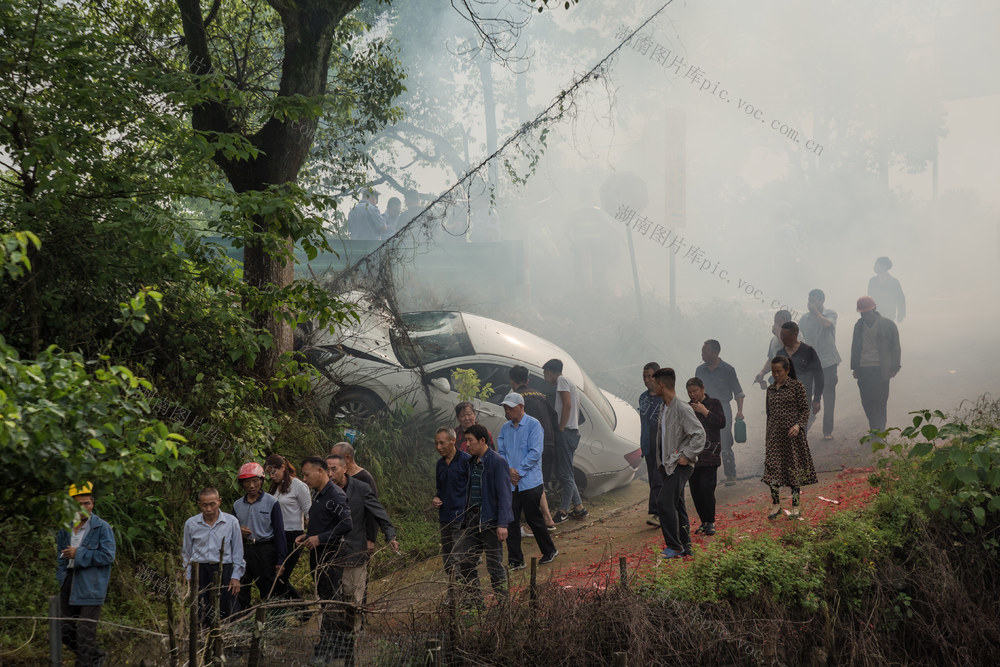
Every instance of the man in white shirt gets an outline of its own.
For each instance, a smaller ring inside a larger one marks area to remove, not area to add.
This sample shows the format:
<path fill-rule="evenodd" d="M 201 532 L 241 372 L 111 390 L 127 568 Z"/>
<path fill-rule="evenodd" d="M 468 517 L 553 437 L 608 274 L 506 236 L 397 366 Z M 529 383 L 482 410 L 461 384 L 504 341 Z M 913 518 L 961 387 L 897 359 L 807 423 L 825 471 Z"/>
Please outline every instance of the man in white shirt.
<path fill-rule="evenodd" d="M 556 478 L 562 485 L 560 496 L 560 509 L 553 516 L 553 522 L 557 524 L 564 522 L 569 518 L 582 519 L 588 515 L 576 484 L 573 469 L 574 456 L 580 441 L 579 424 L 579 397 L 577 389 L 563 374 L 563 362 L 558 359 L 551 359 L 543 365 L 543 376 L 547 383 L 556 387 L 555 411 L 558 419 L 556 441 Z"/>

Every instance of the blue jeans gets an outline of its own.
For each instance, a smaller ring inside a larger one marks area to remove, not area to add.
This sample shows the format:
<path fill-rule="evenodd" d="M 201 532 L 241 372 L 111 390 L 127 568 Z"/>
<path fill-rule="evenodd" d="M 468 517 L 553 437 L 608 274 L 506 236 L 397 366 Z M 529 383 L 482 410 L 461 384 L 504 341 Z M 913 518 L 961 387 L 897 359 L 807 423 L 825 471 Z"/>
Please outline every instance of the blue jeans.
<path fill-rule="evenodd" d="M 557 479 L 562 485 L 560 500 L 560 509 L 565 512 L 569 511 L 571 507 L 582 503 L 582 499 L 576 484 L 573 469 L 573 460 L 581 437 L 578 429 L 567 429 L 557 434 L 556 442 L 557 454 Z"/>

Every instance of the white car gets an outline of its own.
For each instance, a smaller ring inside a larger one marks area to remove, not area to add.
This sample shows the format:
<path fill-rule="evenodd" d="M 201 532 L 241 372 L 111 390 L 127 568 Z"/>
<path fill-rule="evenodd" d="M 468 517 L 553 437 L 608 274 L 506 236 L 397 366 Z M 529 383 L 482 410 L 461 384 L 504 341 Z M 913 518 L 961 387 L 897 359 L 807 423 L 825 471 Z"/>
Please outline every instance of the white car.
<path fill-rule="evenodd" d="M 451 376 L 456 369 L 475 369 L 482 386 L 491 384 L 494 392 L 488 400 L 474 400 L 479 422 L 496 435 L 506 419 L 500 402 L 508 389 L 510 367 L 521 364 L 529 369 L 531 386 L 551 396 L 555 390 L 542 380 L 542 365 L 552 357 L 563 360 L 563 374 L 576 385 L 580 396 L 581 440 L 573 462 L 580 492 L 590 498 L 631 482 L 642 459 L 639 448 L 640 424 L 638 412 L 626 402 L 598 388 L 573 359 L 558 346 L 524 330 L 485 317 L 461 312 L 431 311 L 402 314 L 408 337 L 391 328 L 386 312 L 355 292 L 346 299 L 355 304 L 361 323 L 340 328 L 336 334 L 315 331 L 299 343 L 300 350 L 334 386 L 317 404 L 334 420 L 358 422 L 387 407 L 415 406 L 416 410 L 442 410 L 444 423 L 455 425 L 454 408 L 460 401 Z M 418 365 L 423 364 L 425 382 Z"/>

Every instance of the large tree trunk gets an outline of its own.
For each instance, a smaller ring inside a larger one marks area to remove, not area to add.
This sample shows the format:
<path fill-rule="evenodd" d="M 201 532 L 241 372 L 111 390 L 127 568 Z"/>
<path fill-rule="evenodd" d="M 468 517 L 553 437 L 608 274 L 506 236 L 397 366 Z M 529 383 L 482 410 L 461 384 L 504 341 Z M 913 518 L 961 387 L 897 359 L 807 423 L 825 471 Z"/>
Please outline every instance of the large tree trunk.
<path fill-rule="evenodd" d="M 232 160 L 220 152 L 213 156 L 236 192 L 260 191 L 272 186 L 295 182 L 312 144 L 318 119 L 302 118 L 294 121 L 271 119 L 255 134 L 249 135 L 234 121 L 233 109 L 218 101 L 208 101 L 192 109 L 192 123 L 197 130 L 241 134 L 261 151 L 256 159 L 242 161 Z M 360 4 L 360 0 L 268 0 L 268 4 L 278 12 L 284 29 L 282 70 L 278 94 L 282 98 L 299 95 L 309 98 L 325 94 L 334 28 L 346 15 Z M 293 263 L 288 257 L 274 256 L 266 252 L 260 243 L 250 238 L 245 245 L 244 274 L 247 284 L 262 289 L 288 287 L 294 278 Z M 206 74 L 214 70 L 200 0 L 178 0 L 191 73 Z M 258 358 L 257 371 L 265 377 L 271 376 L 280 355 L 292 349 L 292 331 L 270 312 L 258 312 L 254 314 L 257 324 L 271 332 L 275 343 L 269 351 Z M 257 232 L 274 229 L 274 221 L 253 220 Z M 286 234 L 289 253 L 296 239 Z"/>

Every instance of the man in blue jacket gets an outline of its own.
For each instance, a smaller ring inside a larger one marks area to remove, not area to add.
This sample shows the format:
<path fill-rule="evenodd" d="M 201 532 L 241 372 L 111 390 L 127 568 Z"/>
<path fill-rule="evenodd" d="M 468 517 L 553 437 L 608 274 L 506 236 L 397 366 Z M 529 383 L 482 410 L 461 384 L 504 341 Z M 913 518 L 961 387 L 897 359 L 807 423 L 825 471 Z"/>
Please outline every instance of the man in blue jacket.
<path fill-rule="evenodd" d="M 111 565 L 114 561 L 116 550 L 114 534 L 109 524 L 93 513 L 94 501 L 91 484 L 87 483 L 78 487 L 72 486 L 68 493 L 80 503 L 81 511 L 71 530 L 59 529 L 56 540 L 58 556 L 57 578 L 60 586 L 61 615 L 62 621 L 62 642 L 76 654 L 78 666 L 102 665 L 108 655 L 98 647 L 96 632 L 102 606 L 105 600 L 109 582 Z"/>
<path fill-rule="evenodd" d="M 474 591 L 477 596 L 481 595 L 477 570 L 480 554 L 485 553 L 487 567 L 495 593 L 499 599 L 507 599 L 506 573 L 503 566 L 503 543 L 508 537 L 508 526 L 513 519 L 510 477 L 507 460 L 489 448 L 489 433 L 483 425 L 475 424 L 466 429 L 465 436 L 468 452 L 471 456 L 469 463 L 469 483 L 463 520 L 463 531 L 458 548 L 460 577 L 467 597 Z"/>
<path fill-rule="evenodd" d="M 441 457 L 436 466 L 436 494 L 432 501 L 433 507 L 438 508 L 443 560 L 446 572 L 450 578 L 457 565 L 457 546 L 461 536 L 463 515 L 466 507 L 469 476 L 469 454 L 457 448 L 455 431 L 449 427 L 443 426 L 438 428 L 435 437 L 435 446 Z"/>

